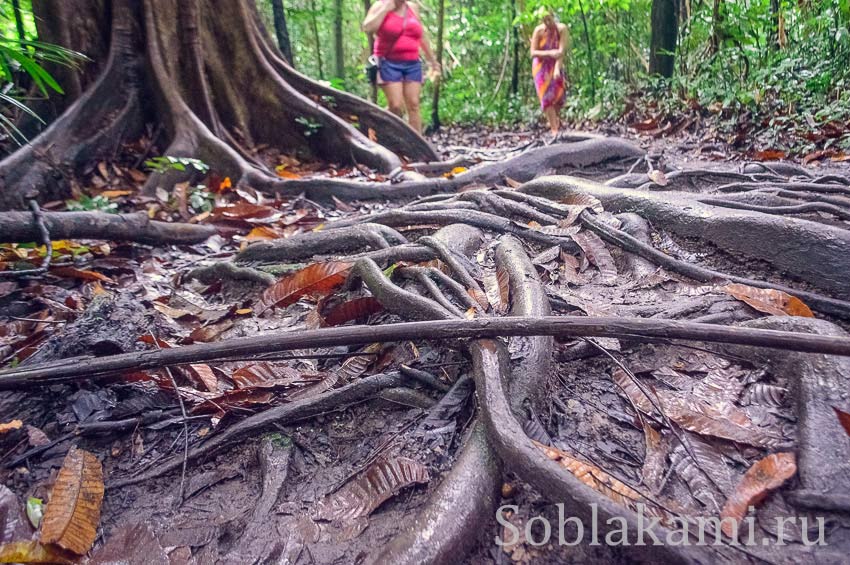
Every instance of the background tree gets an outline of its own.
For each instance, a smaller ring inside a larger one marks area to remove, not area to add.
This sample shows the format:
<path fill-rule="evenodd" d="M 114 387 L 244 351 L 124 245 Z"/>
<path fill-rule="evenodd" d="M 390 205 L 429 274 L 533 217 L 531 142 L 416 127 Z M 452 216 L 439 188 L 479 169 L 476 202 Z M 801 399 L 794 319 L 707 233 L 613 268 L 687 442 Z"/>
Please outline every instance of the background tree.
<path fill-rule="evenodd" d="M 294 66 L 294 62 L 290 37 L 286 17 L 286 12 L 283 4 L 283 0 L 270 0 L 274 16 L 274 27 L 279 48 L 282 54 L 288 63 Z"/>
<path fill-rule="evenodd" d="M 672 77 L 675 67 L 675 54 L 678 35 L 678 19 L 677 6 L 678 0 L 653 0 L 651 10 L 651 33 L 649 67 L 649 72 L 668 78 Z"/>

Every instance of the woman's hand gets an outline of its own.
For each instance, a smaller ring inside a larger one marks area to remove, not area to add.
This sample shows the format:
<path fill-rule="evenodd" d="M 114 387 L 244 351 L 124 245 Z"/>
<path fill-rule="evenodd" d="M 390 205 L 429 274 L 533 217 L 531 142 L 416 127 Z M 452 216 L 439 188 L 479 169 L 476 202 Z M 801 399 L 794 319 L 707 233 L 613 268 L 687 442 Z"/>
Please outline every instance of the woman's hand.
<path fill-rule="evenodd" d="M 361 26 L 362 31 L 366 33 L 376 33 L 382 24 L 387 15 L 392 11 L 396 9 L 397 0 L 383 0 L 372 5 L 368 13 Z"/>
<path fill-rule="evenodd" d="M 439 83 L 441 79 L 442 75 L 442 68 L 440 64 L 436 60 L 427 61 L 429 66 L 428 75 L 428 79 L 435 83 Z"/>

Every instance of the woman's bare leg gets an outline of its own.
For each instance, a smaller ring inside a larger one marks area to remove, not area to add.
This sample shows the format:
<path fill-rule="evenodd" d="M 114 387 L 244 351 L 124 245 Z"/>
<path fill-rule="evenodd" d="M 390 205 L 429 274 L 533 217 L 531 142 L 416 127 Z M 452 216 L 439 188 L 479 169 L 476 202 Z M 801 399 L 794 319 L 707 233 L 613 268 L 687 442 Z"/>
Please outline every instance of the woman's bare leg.
<path fill-rule="evenodd" d="M 388 82 L 380 84 L 380 85 L 386 97 L 388 105 L 388 110 L 392 113 L 400 117 L 404 117 L 405 102 L 403 88 L 403 83 L 399 82 Z"/>
<path fill-rule="evenodd" d="M 413 129 L 420 133 L 422 132 L 422 121 L 420 103 L 421 91 L 422 85 L 418 82 L 403 82 L 403 93 L 404 101 L 407 111 L 409 123 Z"/>
<path fill-rule="evenodd" d="M 544 110 L 544 113 L 547 119 L 550 129 L 553 134 L 558 134 L 560 127 L 560 123 L 559 112 L 557 108 L 553 107 L 549 107 Z"/>

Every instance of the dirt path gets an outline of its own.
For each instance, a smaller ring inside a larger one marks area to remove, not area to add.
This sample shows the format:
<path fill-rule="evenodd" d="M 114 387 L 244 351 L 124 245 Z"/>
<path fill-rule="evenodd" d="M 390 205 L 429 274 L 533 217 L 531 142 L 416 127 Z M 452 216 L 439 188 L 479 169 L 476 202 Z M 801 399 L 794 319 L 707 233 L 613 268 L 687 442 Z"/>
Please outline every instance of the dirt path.
<path fill-rule="evenodd" d="M 45 495 L 71 444 L 96 454 L 104 466 L 107 491 L 93 564 L 123 554 L 132 563 L 525 563 L 730 560 L 734 562 L 838 562 L 850 547 L 847 498 L 850 440 L 832 410 L 850 411 L 847 360 L 825 355 L 790 356 L 696 342 L 645 340 L 635 337 L 557 340 L 539 337 L 433 342 L 418 340 L 351 347 L 327 347 L 127 373 L 120 377 L 0 393 L 0 423 L 19 418 L 26 427 L 0 436 L 1 480 L 19 500 Z M 224 178 L 211 185 L 216 207 L 192 219 L 219 231 L 203 244 L 151 249 L 123 243 L 107 250 L 82 243 L 59 245 L 59 268 L 46 276 L 0 282 L 1 350 L 7 366 L 36 364 L 81 355 L 104 355 L 340 325 L 503 316 L 605 316 L 667 319 L 847 336 L 850 288 L 846 283 L 850 182 L 837 164 L 804 170 L 791 165 L 712 161 L 656 140 L 644 152 L 608 144 L 603 159 L 593 139 L 541 148 L 535 135 L 522 132 L 457 133 L 436 140 L 454 170 L 409 167 L 401 183 L 378 185 L 383 177 L 359 168 L 337 171 L 293 162 L 291 189 L 273 199 L 252 191 L 228 191 Z M 681 518 L 717 517 L 736 496 L 757 499 L 769 491 L 758 484 L 749 495 L 736 495 L 748 468 L 776 453 L 795 455 L 795 476 L 757 505 L 755 547 L 612 547 L 601 545 L 544 543 L 543 516 L 558 527 L 558 501 L 566 504 L 566 515 L 583 520 L 621 515 L 633 526 L 634 512 L 645 507 L 669 529 Z M 827 547 L 808 548 L 799 525 L 785 528 L 786 548 L 774 544 L 776 516 L 827 517 Z M 392 201 L 335 197 L 342 190 L 404 192 L 425 185 L 430 197 Z M 121 205 L 178 217 L 188 198 L 155 202 L 124 195 Z M 817 205 L 780 214 L 730 207 L 732 201 L 749 208 Z M 786 287 L 806 302 L 768 289 Z M 580 148 L 593 146 L 592 160 Z"/>

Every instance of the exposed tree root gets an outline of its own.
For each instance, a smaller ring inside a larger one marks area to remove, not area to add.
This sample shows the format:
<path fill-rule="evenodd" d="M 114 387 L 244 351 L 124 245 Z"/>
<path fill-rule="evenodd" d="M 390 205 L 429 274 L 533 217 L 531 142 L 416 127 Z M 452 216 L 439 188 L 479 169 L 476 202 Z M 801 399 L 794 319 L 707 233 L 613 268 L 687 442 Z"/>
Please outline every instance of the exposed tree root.
<path fill-rule="evenodd" d="M 163 222 L 150 220 L 146 214 L 109 214 L 97 212 L 42 212 L 44 224 L 53 240 L 72 239 L 108 239 L 112 241 L 130 241 L 153 245 L 166 245 L 193 244 L 202 242 L 216 233 L 215 226 Z M 41 237 L 40 229 L 30 212 L 0 212 L 0 243 L 23 242 L 37 242 Z"/>
<path fill-rule="evenodd" d="M 483 524 L 487 524 L 493 517 L 499 500 L 498 489 L 501 476 L 500 463 L 489 445 L 483 424 L 476 418 L 452 468 L 431 496 L 427 505 L 416 513 L 413 523 L 407 524 L 403 531 L 369 558 L 369 563 L 378 564 L 390 563 L 402 565 L 435 564 L 447 564 L 458 563 L 474 547 L 473 543 L 480 535 Z"/>
<path fill-rule="evenodd" d="M 214 454 L 240 440 L 252 435 L 274 424 L 288 424 L 312 418 L 320 414 L 342 409 L 354 404 L 373 398 L 381 390 L 401 386 L 403 380 L 399 372 L 366 377 L 353 383 L 312 398 L 307 398 L 266 410 L 242 420 L 188 452 L 188 461 L 194 461 Z M 177 457 L 172 460 L 158 466 L 143 474 L 112 482 L 106 486 L 112 490 L 155 478 L 180 468 L 183 463 L 183 457 Z"/>
<path fill-rule="evenodd" d="M 350 252 L 364 249 L 384 249 L 394 245 L 407 243 L 407 239 L 398 232 L 383 225 L 372 223 L 361 223 L 341 230 L 310 232 L 268 242 L 260 242 L 252 244 L 239 254 L 236 260 L 241 263 L 254 262 L 282 262 L 306 259 L 317 255 Z"/>
<path fill-rule="evenodd" d="M 485 164 L 451 178 L 439 178 L 395 184 L 381 184 L 331 179 L 314 179 L 292 180 L 256 188 L 294 196 L 303 193 L 310 199 L 325 201 L 335 197 L 345 200 L 401 200 L 439 193 L 454 192 L 463 187 L 475 184 L 490 184 L 503 183 L 507 177 L 518 182 L 526 182 L 545 172 L 558 172 L 595 165 L 608 161 L 635 158 L 643 155 L 642 150 L 622 140 L 614 139 L 592 139 L 569 144 L 561 144 L 535 149 L 505 161 Z"/>
<path fill-rule="evenodd" d="M 523 193 L 546 197 L 557 201 L 574 194 L 588 194 L 599 199 L 607 211 L 614 213 L 633 212 L 684 237 L 699 238 L 714 244 L 726 251 L 769 262 L 779 270 L 795 278 L 809 282 L 841 298 L 850 298 L 850 287 L 845 276 L 850 269 L 850 231 L 796 218 L 778 218 L 772 215 L 755 212 L 746 212 L 702 204 L 687 193 L 666 192 L 659 194 L 612 188 L 592 182 L 570 177 L 546 177 L 528 183 L 521 189 Z"/>
<path fill-rule="evenodd" d="M 820 212 L 830 214 L 842 220 L 850 220 L 850 211 L 828 203 L 819 203 L 815 202 L 802 204 L 769 206 L 753 204 L 727 199 L 716 199 L 702 198 L 698 200 L 705 204 L 729 208 L 779 215 L 790 215 L 795 214 Z"/>
<path fill-rule="evenodd" d="M 614 228 L 596 219 L 590 214 L 586 212 L 581 215 L 581 223 L 605 240 L 671 271 L 701 282 L 723 283 L 727 281 L 762 288 L 771 288 L 783 291 L 802 299 L 819 311 L 844 318 L 850 318 L 850 302 L 834 299 L 815 293 L 808 292 L 777 284 L 733 275 L 716 271 L 676 259 L 631 236 L 625 232 Z"/>

